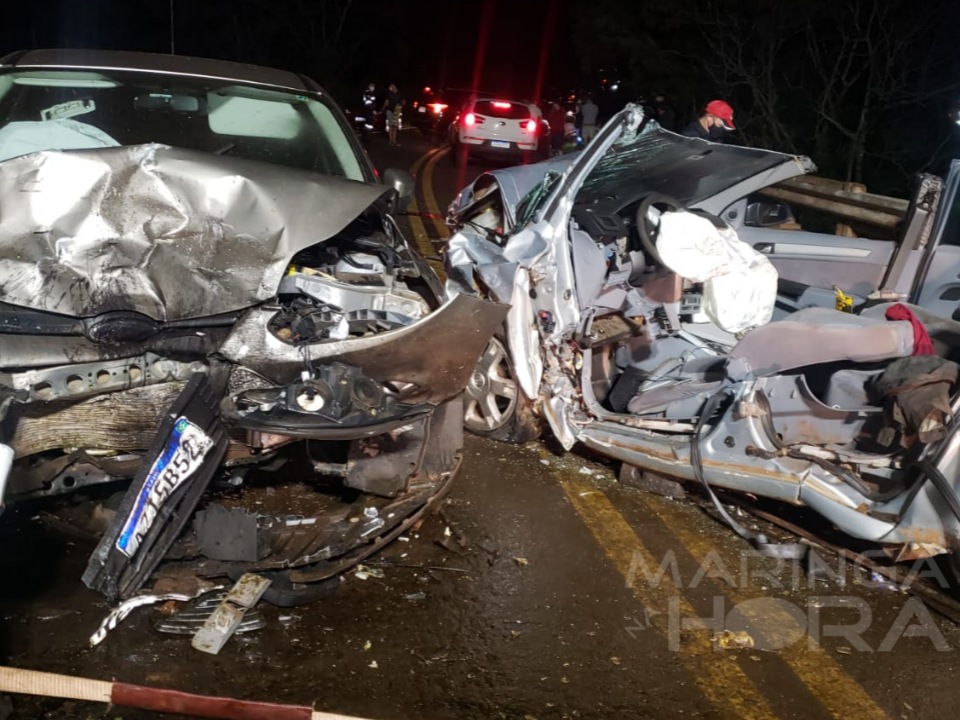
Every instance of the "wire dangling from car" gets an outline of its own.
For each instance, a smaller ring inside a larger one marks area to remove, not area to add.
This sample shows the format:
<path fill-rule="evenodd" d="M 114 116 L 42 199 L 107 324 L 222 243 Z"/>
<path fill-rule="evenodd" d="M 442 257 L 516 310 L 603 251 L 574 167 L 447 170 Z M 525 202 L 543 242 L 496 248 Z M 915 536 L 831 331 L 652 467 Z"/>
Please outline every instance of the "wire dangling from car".
<path fill-rule="evenodd" d="M 703 464 L 700 443 L 704 427 L 731 391 L 727 388 L 723 388 L 708 399 L 698 420 L 691 441 L 691 463 L 695 477 L 702 485 L 720 516 L 736 534 L 753 545 L 761 555 L 783 559 L 800 560 L 806 556 L 809 546 L 799 543 L 782 543 L 772 542 L 762 533 L 755 533 L 745 528 L 730 515 L 709 484 L 703 471 Z"/>

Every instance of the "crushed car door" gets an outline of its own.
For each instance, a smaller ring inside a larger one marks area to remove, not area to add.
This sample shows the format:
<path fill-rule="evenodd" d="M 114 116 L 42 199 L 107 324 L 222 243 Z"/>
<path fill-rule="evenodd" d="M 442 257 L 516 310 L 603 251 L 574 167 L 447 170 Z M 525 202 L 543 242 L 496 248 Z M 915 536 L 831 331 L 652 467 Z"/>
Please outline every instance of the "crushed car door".
<path fill-rule="evenodd" d="M 940 201 L 928 257 L 918 273 L 918 280 L 911 296 L 912 301 L 939 316 L 960 321 L 960 198 L 957 191 L 960 184 L 960 160 L 953 160 Z"/>

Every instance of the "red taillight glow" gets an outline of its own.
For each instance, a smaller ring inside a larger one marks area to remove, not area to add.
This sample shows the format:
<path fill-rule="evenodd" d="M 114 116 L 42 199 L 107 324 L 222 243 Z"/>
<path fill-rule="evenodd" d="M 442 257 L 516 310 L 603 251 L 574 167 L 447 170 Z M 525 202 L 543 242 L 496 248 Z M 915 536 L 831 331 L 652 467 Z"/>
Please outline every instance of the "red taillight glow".
<path fill-rule="evenodd" d="M 533 119 L 528 119 L 526 122 L 522 123 L 523 128 L 528 132 L 532 133 L 536 132 L 537 128 L 537 122 Z"/>
<path fill-rule="evenodd" d="M 433 103 L 428 105 L 435 114 L 439 114 L 448 108 L 448 104 L 438 103 Z"/>
<path fill-rule="evenodd" d="M 477 116 L 473 113 L 467 113 L 464 117 L 464 124 L 467 126 L 471 126 L 475 125 L 477 121 Z"/>
<path fill-rule="evenodd" d="M 513 106 L 508 102 L 498 101 L 492 102 L 492 106 L 499 109 L 509 109 Z"/>

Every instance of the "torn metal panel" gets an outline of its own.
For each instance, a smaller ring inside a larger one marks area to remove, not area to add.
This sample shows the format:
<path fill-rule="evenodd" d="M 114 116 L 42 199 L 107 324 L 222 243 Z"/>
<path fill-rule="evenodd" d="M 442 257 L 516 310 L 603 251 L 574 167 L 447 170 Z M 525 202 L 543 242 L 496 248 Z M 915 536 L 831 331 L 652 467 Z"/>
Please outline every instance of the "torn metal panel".
<path fill-rule="evenodd" d="M 299 251 L 333 236 L 386 193 L 386 188 L 242 159 L 151 144 L 89 151 L 43 152 L 0 162 L 0 276 L 0 301 L 69 316 L 89 317 L 120 310 L 135 311 L 160 322 L 215 315 L 245 308 L 273 297 L 291 259 Z"/>

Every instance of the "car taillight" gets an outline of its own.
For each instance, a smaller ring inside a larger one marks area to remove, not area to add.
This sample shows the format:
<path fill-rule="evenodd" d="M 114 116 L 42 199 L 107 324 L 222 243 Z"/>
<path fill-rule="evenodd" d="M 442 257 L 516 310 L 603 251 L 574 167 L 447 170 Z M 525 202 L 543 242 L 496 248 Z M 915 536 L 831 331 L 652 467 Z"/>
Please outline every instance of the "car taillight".
<path fill-rule="evenodd" d="M 435 114 L 440 114 L 449 107 L 447 104 L 437 103 L 433 103 L 429 105 L 429 106 Z"/>
<path fill-rule="evenodd" d="M 531 118 L 527 120 L 520 123 L 522 129 L 526 130 L 528 132 L 532 133 L 536 132 L 537 128 L 537 121 Z"/>
<path fill-rule="evenodd" d="M 510 102 L 497 101 L 492 102 L 492 106 L 499 109 L 509 109 L 513 106 Z"/>
<path fill-rule="evenodd" d="M 467 113 L 464 117 L 464 124 L 467 126 L 474 126 L 477 122 L 477 117 L 473 112 Z"/>

